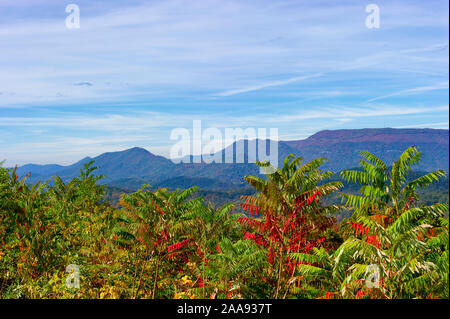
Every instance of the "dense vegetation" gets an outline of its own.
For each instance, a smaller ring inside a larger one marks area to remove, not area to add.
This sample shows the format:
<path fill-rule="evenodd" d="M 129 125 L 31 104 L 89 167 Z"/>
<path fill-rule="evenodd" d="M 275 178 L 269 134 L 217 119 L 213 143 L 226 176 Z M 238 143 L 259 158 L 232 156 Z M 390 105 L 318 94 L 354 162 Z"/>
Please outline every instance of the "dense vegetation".
<path fill-rule="evenodd" d="M 244 212 L 239 205 L 243 195 L 254 195 L 257 191 L 247 184 L 247 187 L 237 187 L 233 188 L 225 187 L 218 189 L 210 185 L 203 187 L 195 183 L 195 180 L 179 178 L 180 183 L 166 186 L 152 185 L 152 189 L 167 188 L 173 190 L 180 188 L 188 188 L 194 186 L 199 186 L 198 191 L 193 195 L 202 197 L 216 208 L 227 203 L 234 203 L 233 212 Z M 418 205 L 431 205 L 438 202 L 448 203 L 449 193 L 449 178 L 446 176 L 428 186 L 418 190 Z M 331 204 L 341 204 L 341 193 L 358 194 L 360 185 L 354 183 L 341 180 L 340 172 L 334 174 L 324 182 L 332 181 L 342 181 L 343 187 L 333 194 L 322 199 L 324 203 Z M 114 206 L 118 206 L 121 195 L 126 194 L 133 193 L 133 189 L 114 187 L 116 186 L 105 185 L 104 200 Z M 410 171 L 406 176 L 407 182 L 412 181 L 428 172 L 420 171 Z M 349 211 L 343 211 L 334 215 L 339 221 L 349 216 Z M 362 168 L 353 168 L 353 170 L 359 170 Z"/>
<path fill-rule="evenodd" d="M 16 170 L 0 168 L 0 297 L 8 298 L 359 298 L 449 298 L 449 269 L 448 202 L 427 204 L 418 197 L 426 188 L 446 175 L 440 170 L 411 179 L 406 177 L 423 155 L 414 147 L 410 147 L 389 166 L 371 153 L 361 152 L 360 170 L 342 171 L 340 180 L 330 180 L 334 173 L 322 169 L 326 159 L 320 158 L 303 164 L 301 157 L 287 156 L 281 168 L 264 179 L 257 176 L 245 176 L 246 181 L 255 191 L 242 196 L 241 207 L 245 214 L 234 213 L 232 202 L 216 208 L 196 194 L 196 187 L 181 190 L 153 189 L 146 184 L 137 192 L 122 195 L 117 208 L 104 201 L 105 188 L 97 183 L 103 176 L 95 176 L 93 162 L 85 164 L 78 177 L 65 184 L 58 176 L 50 183 L 28 184 L 27 177 L 19 178 Z M 80 272 L 79 288 L 67 285 L 68 265 L 76 265 Z M 359 193 L 341 193 L 344 182 L 359 185 Z M 334 216 L 347 212 L 348 218 L 338 221 Z M 339 204 L 330 199 L 337 195 L 341 198 Z M 271 163 L 256 162 L 260 166 L 267 166 Z"/>

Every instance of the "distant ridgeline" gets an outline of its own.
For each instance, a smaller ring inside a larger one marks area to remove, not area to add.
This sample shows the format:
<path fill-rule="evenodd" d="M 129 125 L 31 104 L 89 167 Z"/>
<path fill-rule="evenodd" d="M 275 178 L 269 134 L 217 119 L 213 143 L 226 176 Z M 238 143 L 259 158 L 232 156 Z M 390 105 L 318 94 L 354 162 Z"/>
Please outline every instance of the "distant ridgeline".
<path fill-rule="evenodd" d="M 44 181 L 56 175 L 67 181 L 77 176 L 85 163 L 93 160 L 99 169 L 96 173 L 105 175 L 104 183 L 111 187 L 109 193 L 113 198 L 115 193 L 122 191 L 135 191 L 143 184 L 150 184 L 155 187 L 184 188 L 197 185 L 209 197 L 221 199 L 213 202 L 232 200 L 248 191 L 243 178 L 246 174 L 259 175 L 259 169 L 252 163 L 247 163 L 248 151 L 248 144 L 254 145 L 255 141 L 246 141 L 243 155 L 245 163 L 182 163 L 176 164 L 164 157 L 155 155 L 142 148 L 137 147 L 122 151 L 105 153 L 93 158 L 88 157 L 70 166 L 28 164 L 18 168 L 19 177 L 31 173 L 29 181 L 34 182 L 38 180 Z M 415 144 L 424 156 L 419 165 L 412 167 L 416 171 L 428 172 L 438 169 L 449 171 L 449 131 L 437 129 L 398 129 L 385 128 L 381 129 L 368 129 L 321 131 L 304 140 L 286 141 L 278 142 L 279 166 L 288 154 L 302 157 L 307 162 L 318 157 L 325 157 L 329 160 L 322 168 L 338 173 L 343 170 L 357 167 L 361 158 L 359 152 L 363 150 L 371 152 L 388 164 L 410 146 Z M 435 186 L 436 196 L 448 196 L 448 178 Z M 236 143 L 228 147 L 236 150 Z M 224 157 L 225 150 L 221 151 Z"/>
<path fill-rule="evenodd" d="M 153 186 L 155 189 L 159 187 L 166 187 L 172 189 L 178 188 L 183 189 L 194 186 L 199 186 L 199 191 L 194 195 L 203 197 L 217 207 L 221 206 L 227 203 L 239 203 L 242 195 L 254 195 L 255 191 L 252 187 L 237 186 L 225 188 L 217 187 L 217 184 L 205 185 L 190 178 L 180 177 L 172 180 L 181 182 L 178 184 L 164 183 Z M 449 202 L 449 178 L 445 177 L 421 190 L 418 191 L 420 198 L 419 203 L 425 205 L 431 205 L 438 202 L 445 203 Z M 112 186 L 107 186 L 105 197 L 105 201 L 109 202 L 113 205 L 117 205 L 120 199 L 120 195 L 126 193 L 130 193 L 136 190 L 136 188 L 124 188 Z M 344 186 L 340 191 L 343 193 L 350 193 L 355 194 L 359 192 L 360 185 L 343 182 Z M 323 199 L 329 204 L 341 204 L 341 200 L 337 193 L 331 197 L 327 196 Z M 412 171 L 408 176 L 408 182 L 426 174 L 426 172 L 420 171 Z M 338 172 L 329 180 L 341 180 Z M 207 179 L 198 179 L 198 181 L 202 181 Z"/>

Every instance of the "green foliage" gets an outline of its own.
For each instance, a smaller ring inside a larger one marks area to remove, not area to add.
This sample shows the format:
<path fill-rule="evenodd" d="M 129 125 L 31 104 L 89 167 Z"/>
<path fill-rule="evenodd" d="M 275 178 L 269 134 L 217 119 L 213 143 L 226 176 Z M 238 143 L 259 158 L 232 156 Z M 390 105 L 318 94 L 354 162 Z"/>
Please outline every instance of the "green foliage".
<path fill-rule="evenodd" d="M 195 187 L 184 189 L 151 188 L 148 184 L 133 193 L 122 194 L 116 208 L 103 199 L 116 193 L 100 185 L 103 176 L 97 176 L 93 162 L 85 164 L 79 175 L 69 181 L 56 177 L 48 181 L 29 182 L 28 175 L 20 179 L 15 169 L 0 168 L 0 298 L 323 298 L 449 298 L 449 270 L 448 195 L 422 198 L 428 188 L 437 194 L 436 187 L 445 176 L 442 170 L 419 176 L 411 174 L 411 169 L 423 156 L 413 145 L 389 166 L 369 152 L 361 152 L 360 170 L 342 171 L 342 181 L 332 179 L 333 173 L 320 169 L 326 160 L 322 157 L 304 164 L 301 158 L 287 157 L 280 169 L 272 171 L 265 179 L 258 176 L 245 176 L 246 181 L 253 189 L 244 188 L 236 192 L 224 191 L 233 203 L 212 204 L 205 200 L 210 194 Z M 80 288 L 72 288 L 66 285 L 68 265 L 78 265 L 80 272 Z M 360 185 L 359 193 L 347 192 L 341 195 L 344 205 L 335 205 L 332 199 L 343 187 L 354 183 Z M 338 223 L 333 214 L 348 211 L 348 217 Z M 237 198 L 241 191 L 245 192 L 239 209 Z M 271 163 L 256 163 L 267 169 Z M 379 277 L 371 276 L 374 269 L 378 271 Z M 368 278 L 376 278 L 368 283 Z"/>
<path fill-rule="evenodd" d="M 418 163 L 423 155 L 413 146 L 404 151 L 397 160 L 393 161 L 391 169 L 378 158 L 367 152 L 361 153 L 364 158 L 360 163 L 364 171 L 346 171 L 342 173 L 344 179 L 361 184 L 360 195 L 343 194 L 343 198 L 347 205 L 354 209 L 353 215 L 342 223 L 342 228 L 349 238 L 335 252 L 334 274 L 336 278 L 345 278 L 341 286 L 341 295 L 345 297 L 351 287 L 358 287 L 359 295 L 388 298 L 439 297 L 448 296 L 448 276 L 442 274 L 448 267 L 448 262 L 444 262 L 442 256 L 448 256 L 448 204 L 414 205 L 418 200 L 418 189 L 425 187 L 445 176 L 443 171 L 432 172 L 408 182 L 406 176 L 412 166 Z M 378 269 L 380 276 L 379 288 L 368 289 L 357 285 L 358 280 L 362 280 L 370 264 Z"/>

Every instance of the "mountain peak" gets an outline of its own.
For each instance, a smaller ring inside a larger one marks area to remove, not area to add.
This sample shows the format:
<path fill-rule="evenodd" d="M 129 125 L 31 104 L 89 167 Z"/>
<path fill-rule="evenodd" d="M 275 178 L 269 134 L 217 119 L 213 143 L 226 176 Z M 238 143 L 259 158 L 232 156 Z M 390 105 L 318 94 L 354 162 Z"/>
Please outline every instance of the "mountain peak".
<path fill-rule="evenodd" d="M 150 154 L 155 155 L 153 154 L 147 150 L 141 147 L 133 147 L 129 149 L 127 149 L 121 152 L 137 153 L 146 154 Z"/>
<path fill-rule="evenodd" d="M 142 157 L 155 157 L 156 155 L 143 148 L 139 147 L 134 147 L 120 151 L 108 152 L 102 154 L 97 157 L 108 157 L 113 156 L 115 157 L 120 156 L 118 157 L 128 156 L 137 157 L 135 156 Z"/>
<path fill-rule="evenodd" d="M 144 151 L 148 152 L 147 150 L 141 147 L 136 146 L 128 149 L 126 150 L 132 151 L 130 150 L 137 151 Z"/>

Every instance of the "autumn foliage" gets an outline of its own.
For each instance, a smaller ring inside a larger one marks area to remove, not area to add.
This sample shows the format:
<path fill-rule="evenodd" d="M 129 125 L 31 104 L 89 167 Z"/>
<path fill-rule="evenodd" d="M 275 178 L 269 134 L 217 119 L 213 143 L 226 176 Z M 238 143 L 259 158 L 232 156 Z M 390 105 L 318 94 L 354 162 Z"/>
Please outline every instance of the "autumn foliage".
<path fill-rule="evenodd" d="M 245 181 L 257 191 L 254 196 L 243 196 L 240 203 L 215 207 L 196 195 L 197 187 L 182 190 L 154 189 L 148 184 L 135 193 L 122 195 L 118 208 L 103 201 L 104 189 L 92 163 L 86 164 L 79 177 L 65 182 L 58 177 L 44 183 L 30 184 L 13 169 L 0 168 L 0 298 L 319 298 L 323 299 L 412 298 L 448 298 L 448 203 L 439 203 L 429 206 L 418 206 L 418 190 L 445 176 L 443 171 L 431 172 L 411 182 L 406 182 L 406 174 L 423 156 L 415 147 L 410 147 L 389 167 L 371 153 L 362 152 L 361 169 L 341 173 L 342 181 L 330 181 L 333 173 L 321 169 L 327 159 L 319 158 L 304 164 L 301 158 L 287 157 L 282 166 L 264 177 L 245 176 Z M 67 286 L 67 265 L 77 265 L 80 270 L 80 288 Z M 340 194 L 343 182 L 360 184 L 359 194 Z M 342 205 L 330 205 L 329 196 L 342 197 Z M 349 217 L 338 222 L 334 215 L 347 211 Z M 266 162 L 256 162 L 261 167 L 271 166 Z"/>

